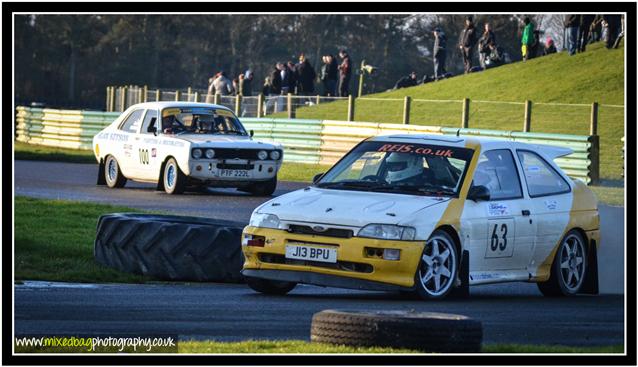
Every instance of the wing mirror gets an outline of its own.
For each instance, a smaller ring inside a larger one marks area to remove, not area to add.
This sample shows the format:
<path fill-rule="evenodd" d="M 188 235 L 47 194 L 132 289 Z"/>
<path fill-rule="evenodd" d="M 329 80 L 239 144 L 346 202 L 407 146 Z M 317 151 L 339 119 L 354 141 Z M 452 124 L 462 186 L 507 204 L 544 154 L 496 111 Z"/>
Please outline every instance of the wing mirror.
<path fill-rule="evenodd" d="M 251 129 L 249 132 L 250 137 L 253 137 L 254 135 L 254 130 Z"/>
<path fill-rule="evenodd" d="M 480 185 L 476 186 L 471 186 L 467 196 L 468 199 L 476 202 L 479 201 L 486 201 L 490 200 L 490 194 L 489 190 L 486 186 Z"/>
<path fill-rule="evenodd" d="M 157 129 L 155 125 L 156 121 L 156 119 L 157 118 L 153 117 L 150 122 L 148 127 L 147 128 L 147 133 L 153 133 L 156 137 L 157 133 Z"/>
<path fill-rule="evenodd" d="M 318 173 L 320 174 L 316 174 L 313 178 L 312 182 L 314 183 L 312 184 L 316 184 L 321 178 L 324 174 L 325 173 Z"/>

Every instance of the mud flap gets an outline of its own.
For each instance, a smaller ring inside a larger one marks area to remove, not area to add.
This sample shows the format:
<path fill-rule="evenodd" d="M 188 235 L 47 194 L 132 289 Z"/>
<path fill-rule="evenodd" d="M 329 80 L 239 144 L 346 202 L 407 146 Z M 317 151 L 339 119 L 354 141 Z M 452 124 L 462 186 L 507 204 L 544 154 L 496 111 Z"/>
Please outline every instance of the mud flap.
<path fill-rule="evenodd" d="M 461 264 L 459 270 L 459 277 L 461 284 L 457 287 L 452 289 L 450 293 L 450 297 L 457 298 L 469 298 L 470 294 L 469 287 L 469 251 L 464 250 L 462 254 Z"/>
<path fill-rule="evenodd" d="M 97 177 L 97 181 L 96 185 L 106 185 L 105 172 L 105 165 L 103 161 L 101 160 L 100 160 Z"/>
<path fill-rule="evenodd" d="M 599 282 L 598 275 L 597 254 L 597 250 L 596 241 L 591 240 L 590 243 L 590 247 L 588 257 L 588 262 L 589 266 L 586 273 L 584 283 L 580 292 L 578 293 L 589 294 L 599 294 Z"/>

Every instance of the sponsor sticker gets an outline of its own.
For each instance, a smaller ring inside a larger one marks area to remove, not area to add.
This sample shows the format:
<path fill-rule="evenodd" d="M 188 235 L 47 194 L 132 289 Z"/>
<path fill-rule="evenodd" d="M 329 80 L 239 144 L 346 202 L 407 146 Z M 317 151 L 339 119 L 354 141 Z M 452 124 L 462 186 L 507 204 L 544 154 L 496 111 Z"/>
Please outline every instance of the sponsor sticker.
<path fill-rule="evenodd" d="M 550 210 L 556 210 L 557 206 L 557 201 L 555 200 L 545 200 L 544 202 L 547 209 Z"/>
<path fill-rule="evenodd" d="M 437 156 L 448 157 L 452 158 L 454 152 L 452 149 L 438 148 L 423 146 L 417 146 L 409 144 L 385 144 L 378 148 L 377 152 L 388 152 L 409 153 L 413 153 L 421 155 L 428 155 Z"/>
<path fill-rule="evenodd" d="M 232 113 L 229 111 L 220 109 L 215 111 L 216 112 L 218 116 L 233 117 L 234 117 Z"/>
<path fill-rule="evenodd" d="M 509 215 L 509 209 L 506 203 L 489 203 L 488 206 L 488 215 L 491 216 L 500 216 Z"/>
<path fill-rule="evenodd" d="M 162 112 L 162 116 L 165 117 L 178 114 L 182 111 L 178 108 L 167 108 L 169 109 L 164 109 Z"/>
<path fill-rule="evenodd" d="M 157 152 L 156 148 L 152 148 L 151 151 L 151 157 L 156 157 L 157 153 Z"/>

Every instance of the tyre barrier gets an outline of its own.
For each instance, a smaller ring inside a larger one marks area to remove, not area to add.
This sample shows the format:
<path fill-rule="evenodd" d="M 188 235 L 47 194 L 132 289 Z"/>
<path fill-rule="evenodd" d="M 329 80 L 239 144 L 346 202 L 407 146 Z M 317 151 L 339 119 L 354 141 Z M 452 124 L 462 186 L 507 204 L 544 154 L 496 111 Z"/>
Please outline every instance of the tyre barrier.
<path fill-rule="evenodd" d="M 483 333 L 481 322 L 466 316 L 431 312 L 379 311 L 359 311 L 325 310 L 313 315 L 311 326 L 311 341 L 315 342 L 365 347 L 386 347 L 412 349 L 424 352 L 453 353 L 480 353 Z"/>
<path fill-rule="evenodd" d="M 94 257 L 99 263 L 124 272 L 146 275 L 163 280 L 229 282 L 233 283 L 242 282 L 243 278 L 240 273 L 244 260 L 241 248 L 241 236 L 244 224 L 240 223 L 213 219 L 194 217 L 121 213 L 114 213 L 101 216 L 98 221 L 96 237 L 94 245 Z"/>

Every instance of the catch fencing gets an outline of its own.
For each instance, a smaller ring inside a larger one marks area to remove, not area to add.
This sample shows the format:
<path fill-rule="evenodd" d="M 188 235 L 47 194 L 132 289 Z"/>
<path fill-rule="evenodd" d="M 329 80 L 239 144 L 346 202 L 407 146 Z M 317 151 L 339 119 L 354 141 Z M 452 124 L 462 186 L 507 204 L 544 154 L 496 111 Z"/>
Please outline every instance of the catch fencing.
<path fill-rule="evenodd" d="M 597 182 L 599 178 L 599 137 L 595 135 L 575 135 L 492 130 L 482 129 L 465 129 L 436 126 L 422 126 L 368 122 L 353 122 L 333 120 L 296 119 L 276 118 L 240 118 L 246 129 L 253 130 L 256 139 L 284 143 L 284 161 L 317 164 L 333 164 L 355 145 L 364 139 L 371 136 L 395 134 L 431 134 L 473 136 L 571 148 L 574 153 L 556 160 L 557 164 L 570 176 L 581 180 L 588 184 Z M 120 115 L 116 112 L 81 111 L 32 108 L 19 106 L 16 111 L 16 132 L 18 141 L 34 144 L 75 149 L 90 150 L 93 136 Z"/>

